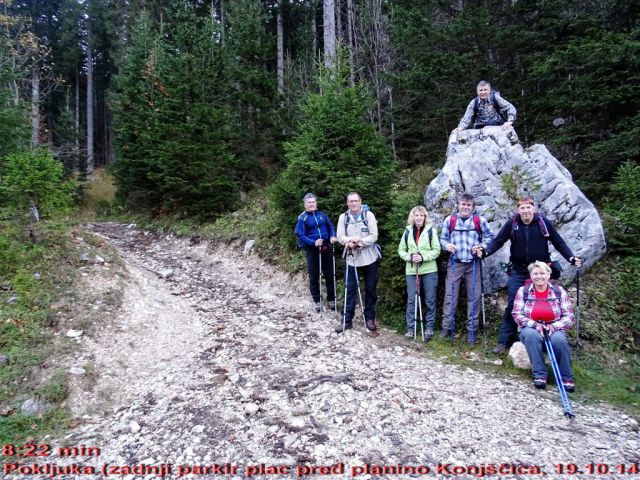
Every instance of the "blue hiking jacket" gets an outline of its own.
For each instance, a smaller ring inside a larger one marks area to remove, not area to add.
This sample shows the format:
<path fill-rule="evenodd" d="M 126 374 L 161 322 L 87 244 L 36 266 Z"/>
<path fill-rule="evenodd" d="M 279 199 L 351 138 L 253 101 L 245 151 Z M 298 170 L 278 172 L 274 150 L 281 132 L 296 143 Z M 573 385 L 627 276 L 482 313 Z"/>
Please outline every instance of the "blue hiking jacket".
<path fill-rule="evenodd" d="M 301 241 L 304 247 L 314 247 L 317 239 L 323 239 L 323 244 L 328 244 L 330 238 L 336 236 L 335 229 L 327 213 L 316 210 L 312 212 L 303 211 L 299 216 L 295 228 L 295 233 Z"/>

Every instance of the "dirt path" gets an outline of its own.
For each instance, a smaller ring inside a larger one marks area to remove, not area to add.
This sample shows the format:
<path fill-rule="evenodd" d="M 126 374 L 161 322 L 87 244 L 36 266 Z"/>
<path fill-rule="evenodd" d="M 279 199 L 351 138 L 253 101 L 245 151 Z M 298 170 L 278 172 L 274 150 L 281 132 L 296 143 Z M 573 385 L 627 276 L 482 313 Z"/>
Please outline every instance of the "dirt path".
<path fill-rule="evenodd" d="M 86 228 L 105 237 L 123 258 L 130 276 L 122 308 L 117 318 L 107 319 L 96 335 L 83 341 L 95 367 L 95 386 L 88 392 L 76 391 L 71 400 L 73 411 L 83 422 L 63 441 L 66 445 L 98 446 L 101 454 L 95 458 L 75 457 L 72 462 L 96 467 L 96 476 L 61 475 L 57 478 L 103 478 L 98 474 L 105 464 L 124 467 L 108 478 L 143 478 L 148 465 L 171 470 L 166 479 L 190 472 L 197 478 L 273 478 L 296 478 L 296 465 L 333 466 L 333 475 L 314 474 L 313 478 L 373 478 L 414 478 L 406 473 L 376 470 L 374 466 L 419 467 L 420 478 L 479 478 L 483 470 L 488 478 L 539 478 L 538 470 L 550 478 L 640 478 L 640 474 L 617 475 L 617 465 L 640 461 L 640 438 L 635 421 L 607 406 L 595 407 L 574 404 L 575 420 L 564 419 L 556 391 L 537 392 L 522 380 L 493 376 L 432 361 L 387 331 L 373 340 L 359 327 L 342 337 L 333 333 L 334 319 L 312 313 L 307 291 L 253 256 L 242 258 L 237 251 L 182 239 L 161 238 L 121 224 L 97 224 Z M 590 463 L 609 465 L 609 475 L 588 474 Z M 574 463 L 583 473 L 557 475 L 558 469 L 571 469 Z M 491 469 L 504 464 L 501 475 L 491 475 Z"/>

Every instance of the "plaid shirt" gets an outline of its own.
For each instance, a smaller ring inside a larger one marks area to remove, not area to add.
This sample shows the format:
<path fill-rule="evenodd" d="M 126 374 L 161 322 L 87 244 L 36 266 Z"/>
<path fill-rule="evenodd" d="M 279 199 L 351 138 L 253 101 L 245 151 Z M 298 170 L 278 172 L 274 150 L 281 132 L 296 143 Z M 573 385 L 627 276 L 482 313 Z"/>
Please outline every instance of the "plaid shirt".
<path fill-rule="evenodd" d="M 475 245 L 482 245 L 484 248 L 494 237 L 490 230 L 489 224 L 484 217 L 480 216 L 480 226 L 482 233 L 482 241 L 481 243 L 473 221 L 473 216 L 475 212 L 466 219 L 464 219 L 458 215 L 454 231 L 450 233 L 450 223 L 451 215 L 445 218 L 441 234 L 440 241 L 443 250 L 446 250 L 448 245 L 453 244 L 457 247 L 455 255 L 457 260 L 464 263 L 468 263 L 472 261 L 472 257 L 471 248 Z"/>
<path fill-rule="evenodd" d="M 561 298 L 558 299 L 553 287 L 549 286 L 548 296 L 548 300 L 554 314 L 553 327 L 557 330 L 568 330 L 573 326 L 574 320 L 574 314 L 571 299 L 567 292 L 560 286 L 556 286 L 560 290 Z M 531 319 L 531 313 L 534 307 L 536 298 L 533 283 L 532 285 L 520 287 L 516 295 L 512 312 L 514 320 L 518 326 L 518 331 L 526 327 L 535 327 L 536 322 Z M 524 300 L 524 289 L 528 287 L 528 294 L 526 303 Z"/>
<path fill-rule="evenodd" d="M 485 101 L 479 100 L 478 118 L 474 120 L 476 97 L 469 104 L 462 119 L 459 123 L 458 128 L 462 130 L 473 126 L 474 123 L 483 124 L 492 124 L 491 120 L 497 121 L 500 125 L 504 122 L 499 113 L 494 110 L 492 102 L 488 99 Z M 503 98 L 494 90 L 492 93 L 501 111 L 506 113 L 508 122 L 514 122 L 516 117 L 516 109 L 512 104 Z"/>

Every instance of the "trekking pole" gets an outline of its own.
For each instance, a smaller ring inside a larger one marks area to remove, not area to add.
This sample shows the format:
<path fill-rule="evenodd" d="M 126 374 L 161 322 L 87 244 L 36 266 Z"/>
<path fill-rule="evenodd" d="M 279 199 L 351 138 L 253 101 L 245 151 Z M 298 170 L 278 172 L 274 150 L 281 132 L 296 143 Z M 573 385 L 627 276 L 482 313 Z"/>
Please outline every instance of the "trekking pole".
<path fill-rule="evenodd" d="M 476 304 L 475 300 L 476 280 L 476 259 L 472 255 L 472 288 L 471 317 L 471 330 L 469 333 L 469 343 L 473 345 L 475 343 L 476 335 L 475 312 Z"/>
<path fill-rule="evenodd" d="M 323 320 L 323 306 L 322 283 L 322 278 L 323 274 L 322 269 L 322 246 L 319 246 L 319 256 L 318 254 L 319 263 L 318 267 L 319 267 L 318 281 L 319 281 L 320 304 L 320 312 L 321 320 Z"/>
<path fill-rule="evenodd" d="M 575 317 L 576 319 L 576 353 L 580 346 L 579 340 L 580 326 L 580 268 L 578 268 L 576 274 L 576 313 Z"/>
<path fill-rule="evenodd" d="M 356 265 L 355 264 L 355 259 L 354 262 L 354 274 L 355 276 L 358 295 L 363 322 L 366 330 L 368 330 L 366 324 L 363 301 L 362 298 L 360 285 L 359 278 Z"/>
<path fill-rule="evenodd" d="M 455 323 L 455 306 L 456 302 L 454 301 L 455 295 L 454 296 L 455 290 L 455 254 L 451 254 L 451 267 L 450 265 L 451 270 L 452 281 L 451 292 L 451 312 L 450 317 L 451 317 L 450 321 L 451 327 L 450 338 L 452 342 L 454 341 Z"/>
<path fill-rule="evenodd" d="M 554 376 L 564 410 L 564 415 L 571 419 L 575 416 L 572 411 L 568 396 L 561 377 L 560 371 L 550 338 L 548 331 L 544 328 L 544 341 L 548 355 L 550 359 Z"/>
<path fill-rule="evenodd" d="M 416 264 L 416 287 L 414 311 L 414 341 L 417 337 L 417 323 L 419 319 L 421 327 L 421 335 L 424 342 L 424 333 L 424 328 L 422 312 L 421 305 L 420 277 L 418 272 L 419 270 L 419 264 Z"/>
<path fill-rule="evenodd" d="M 331 246 L 333 270 L 333 274 L 334 296 L 334 311 L 337 315 L 337 293 L 336 272 L 335 251 L 335 246 Z"/>
<path fill-rule="evenodd" d="M 348 292 L 348 285 L 349 271 L 348 258 L 351 253 L 350 249 L 348 249 L 345 258 L 345 271 L 344 294 L 343 312 L 342 325 L 342 333 L 346 335 L 346 315 Z"/>
<path fill-rule="evenodd" d="M 487 351 L 487 332 L 485 312 L 484 293 L 483 272 L 483 268 L 484 258 L 480 262 L 480 266 L 481 288 L 481 298 L 482 314 L 483 332 L 483 336 L 484 350 Z"/>

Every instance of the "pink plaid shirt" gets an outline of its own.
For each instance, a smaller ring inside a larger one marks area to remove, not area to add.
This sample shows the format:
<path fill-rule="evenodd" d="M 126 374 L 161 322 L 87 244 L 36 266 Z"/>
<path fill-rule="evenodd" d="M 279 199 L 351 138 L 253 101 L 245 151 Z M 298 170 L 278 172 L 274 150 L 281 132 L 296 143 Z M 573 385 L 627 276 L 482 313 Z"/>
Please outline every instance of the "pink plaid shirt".
<path fill-rule="evenodd" d="M 553 327 L 557 330 L 568 330 L 573 327 L 574 320 L 574 316 L 571 298 L 565 290 L 560 286 L 556 287 L 560 290 L 561 298 L 558 299 L 553 288 L 549 285 L 548 300 L 553 311 L 554 315 Z M 512 312 L 513 317 L 520 330 L 526 327 L 535 327 L 536 322 L 530 318 L 535 302 L 534 284 L 527 286 L 520 287 L 516 295 Z M 528 295 L 526 303 L 524 300 L 524 288 L 528 288 Z"/>

